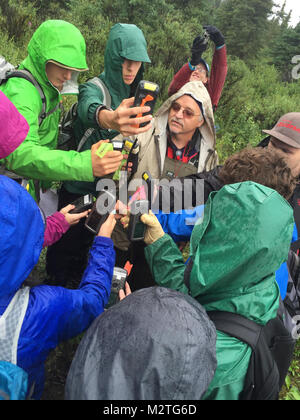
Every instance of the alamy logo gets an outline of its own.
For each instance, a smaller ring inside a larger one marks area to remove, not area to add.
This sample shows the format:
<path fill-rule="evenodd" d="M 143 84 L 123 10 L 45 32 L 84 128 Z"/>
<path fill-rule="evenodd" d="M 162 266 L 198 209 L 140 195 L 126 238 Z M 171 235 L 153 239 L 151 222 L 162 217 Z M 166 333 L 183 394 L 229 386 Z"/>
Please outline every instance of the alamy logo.
<path fill-rule="evenodd" d="M 292 77 L 295 81 L 296 80 L 300 79 L 300 55 L 297 55 L 292 58 L 292 64 L 296 64 L 296 65 L 292 70 Z"/>
<path fill-rule="evenodd" d="M 121 203 L 129 203 L 131 198 L 127 191 L 133 192 L 143 188 L 143 196 L 150 199 L 149 207 L 155 215 L 161 211 L 165 214 L 170 214 L 172 209 L 172 213 L 180 214 L 184 211 L 186 216 L 185 225 L 195 225 L 199 218 L 199 214 L 195 211 L 193 203 L 204 203 L 204 180 L 198 178 L 194 182 L 190 179 L 185 179 L 182 183 L 178 178 L 171 181 L 166 179 L 158 180 L 152 179 L 150 187 L 143 179 L 135 179 L 129 183 L 129 187 L 127 187 L 127 171 L 121 171 L 119 184 L 109 178 L 103 178 L 98 181 L 96 188 L 97 191 L 102 192 L 107 191 L 107 194 L 99 195 L 96 205 L 98 213 L 102 215 L 111 212 L 115 205 L 116 196 Z"/>

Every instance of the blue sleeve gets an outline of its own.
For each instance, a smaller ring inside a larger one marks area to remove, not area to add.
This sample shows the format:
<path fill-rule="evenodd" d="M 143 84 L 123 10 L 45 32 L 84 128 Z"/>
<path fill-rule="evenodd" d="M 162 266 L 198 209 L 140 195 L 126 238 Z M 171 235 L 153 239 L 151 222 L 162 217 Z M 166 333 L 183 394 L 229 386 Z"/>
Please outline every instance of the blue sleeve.
<path fill-rule="evenodd" d="M 286 262 L 281 265 L 281 267 L 276 271 L 275 275 L 277 284 L 278 284 L 280 291 L 281 299 L 284 300 L 287 292 L 288 278 L 289 274 L 288 273 L 287 263 Z"/>
<path fill-rule="evenodd" d="M 298 232 L 296 224 L 294 224 L 294 228 L 292 238 L 292 243 L 298 240 Z"/>
<path fill-rule="evenodd" d="M 184 210 L 174 213 L 166 214 L 161 211 L 159 211 L 156 215 L 165 233 L 172 237 L 175 242 L 189 241 L 195 224 L 198 219 L 202 217 L 204 209 L 204 205 L 202 205 L 190 210 Z"/>
<path fill-rule="evenodd" d="M 113 241 L 109 238 L 99 237 L 95 237 L 93 245 L 91 249 L 88 264 L 79 287 L 77 290 L 65 290 L 72 295 L 71 299 L 72 311 L 67 313 L 67 320 L 59 338 L 60 341 L 76 336 L 88 328 L 95 318 L 103 312 L 105 306 L 108 302 L 111 289 L 111 284 L 115 262 L 115 252 L 113 246 Z"/>
<path fill-rule="evenodd" d="M 275 275 L 280 291 L 280 293 L 282 300 L 284 300 L 286 296 L 289 274 L 287 264 L 285 261 L 281 266 L 276 272 Z M 298 240 L 298 233 L 297 228 L 295 223 L 294 225 L 294 229 L 292 237 L 292 243 Z"/>
<path fill-rule="evenodd" d="M 110 295 L 111 284 L 115 262 L 115 253 L 112 240 L 108 238 L 100 237 L 96 237 L 91 249 L 88 264 L 78 289 L 72 290 L 61 287 L 45 286 L 38 286 L 31 289 L 30 304 L 26 316 L 29 316 L 26 325 L 28 329 L 28 335 L 41 336 L 42 341 L 41 345 L 45 350 L 54 348 L 62 341 L 67 340 L 78 335 L 87 329 L 96 317 L 102 313 Z"/>

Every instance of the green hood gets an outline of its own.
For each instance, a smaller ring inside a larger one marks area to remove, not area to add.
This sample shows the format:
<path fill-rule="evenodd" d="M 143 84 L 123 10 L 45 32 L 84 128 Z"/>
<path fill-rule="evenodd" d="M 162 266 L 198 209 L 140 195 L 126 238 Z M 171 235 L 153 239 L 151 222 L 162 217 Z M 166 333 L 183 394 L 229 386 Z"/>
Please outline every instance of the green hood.
<path fill-rule="evenodd" d="M 275 316 L 278 307 L 279 291 L 275 278 L 275 272 L 287 258 L 291 240 L 294 223 L 292 208 L 276 191 L 252 182 L 246 182 L 223 187 L 219 192 L 212 193 L 206 205 L 203 219 L 198 222 L 193 231 L 191 239 L 191 253 L 194 263 L 190 278 L 191 294 L 203 304 L 207 310 L 222 310 L 241 314 L 259 323 L 265 324 L 268 320 Z"/>
<path fill-rule="evenodd" d="M 134 94 L 137 85 L 142 78 L 144 67 L 143 63 L 151 63 L 147 51 L 147 44 L 143 33 L 136 25 L 130 24 L 124 24 L 118 23 L 111 28 L 106 46 L 105 55 L 105 68 L 103 73 L 99 76 L 105 83 L 111 95 L 114 108 L 118 107 L 122 100 L 131 96 L 131 92 Z M 132 86 L 128 86 L 123 82 L 122 71 L 122 64 L 125 59 L 136 61 L 141 61 L 142 65 L 138 73 Z"/>
<path fill-rule="evenodd" d="M 86 62 L 86 46 L 84 38 L 78 29 L 73 25 L 67 22 L 60 20 L 49 20 L 41 24 L 32 37 L 28 45 L 28 56 L 22 63 L 21 68 L 27 68 L 34 76 L 43 87 L 47 86 L 51 86 L 46 74 L 46 64 L 49 60 L 53 60 L 66 66 L 77 69 L 81 71 L 89 69 Z"/>

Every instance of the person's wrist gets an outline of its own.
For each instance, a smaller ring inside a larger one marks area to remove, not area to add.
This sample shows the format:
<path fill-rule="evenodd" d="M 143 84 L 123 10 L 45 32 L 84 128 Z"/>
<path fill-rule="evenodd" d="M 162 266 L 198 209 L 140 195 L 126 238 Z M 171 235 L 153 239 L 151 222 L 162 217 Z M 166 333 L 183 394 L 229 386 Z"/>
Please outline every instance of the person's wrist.
<path fill-rule="evenodd" d="M 106 118 L 108 113 L 104 111 L 113 111 L 104 105 L 101 105 L 97 108 L 96 113 L 96 120 L 99 127 L 102 128 L 106 129 L 109 128 L 109 124 L 107 124 L 107 118 Z"/>
<path fill-rule="evenodd" d="M 98 236 L 99 236 L 111 239 L 112 230 L 111 233 L 109 230 L 105 229 L 101 230 L 101 228 L 98 234 Z"/>

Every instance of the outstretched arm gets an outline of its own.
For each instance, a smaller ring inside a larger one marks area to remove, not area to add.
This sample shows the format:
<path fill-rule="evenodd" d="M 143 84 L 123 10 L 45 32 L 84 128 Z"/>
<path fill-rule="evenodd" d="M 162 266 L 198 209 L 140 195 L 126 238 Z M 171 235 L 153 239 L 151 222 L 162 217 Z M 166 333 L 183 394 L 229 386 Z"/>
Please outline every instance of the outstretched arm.
<path fill-rule="evenodd" d="M 140 220 L 147 225 L 147 228 L 145 238 L 145 243 L 148 245 L 145 249 L 145 256 L 148 262 L 150 269 L 157 284 L 161 286 L 170 288 L 184 293 L 188 293 L 188 290 L 184 283 L 184 278 L 185 264 L 182 255 L 177 246 L 170 236 L 164 233 L 162 228 L 155 215 L 150 211 L 148 215 L 143 215 Z"/>

